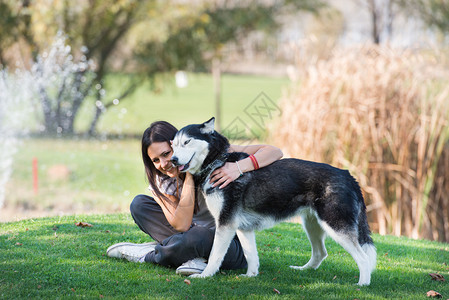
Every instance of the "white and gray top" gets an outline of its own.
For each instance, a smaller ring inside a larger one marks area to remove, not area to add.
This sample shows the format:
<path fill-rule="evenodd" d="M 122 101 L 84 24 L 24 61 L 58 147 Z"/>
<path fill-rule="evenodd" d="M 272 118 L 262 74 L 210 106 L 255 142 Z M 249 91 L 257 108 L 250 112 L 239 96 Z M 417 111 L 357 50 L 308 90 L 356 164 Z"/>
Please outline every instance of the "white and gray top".
<path fill-rule="evenodd" d="M 198 225 L 204 226 L 210 228 L 215 228 L 215 221 L 208 209 L 204 198 L 201 193 L 196 193 L 197 196 L 198 210 L 193 216 L 192 222 Z M 164 194 L 170 195 L 178 197 L 182 193 L 182 189 L 184 181 L 180 178 L 178 183 L 179 195 L 177 189 L 177 179 L 167 176 L 157 176 L 157 184 L 160 191 Z M 153 191 L 150 185 L 148 190 Z"/>

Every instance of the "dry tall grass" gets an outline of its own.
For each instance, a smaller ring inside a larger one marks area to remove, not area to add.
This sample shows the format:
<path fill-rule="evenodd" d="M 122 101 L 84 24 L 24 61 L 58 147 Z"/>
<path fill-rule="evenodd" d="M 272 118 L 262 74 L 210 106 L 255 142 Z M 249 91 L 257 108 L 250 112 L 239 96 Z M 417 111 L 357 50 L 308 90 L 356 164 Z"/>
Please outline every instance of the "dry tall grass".
<path fill-rule="evenodd" d="M 278 123 L 274 125 L 271 131 L 273 142 L 282 147 L 290 156 L 329 163 L 349 170 L 360 182 L 366 198 L 368 212 L 372 228 L 382 234 L 405 235 L 416 238 L 421 237 L 449 242 L 449 108 L 449 82 L 439 60 L 435 56 L 370 46 L 348 49 L 335 49 L 330 58 L 314 60 L 307 66 L 301 64 L 299 80 L 280 103 L 283 113 Z"/>

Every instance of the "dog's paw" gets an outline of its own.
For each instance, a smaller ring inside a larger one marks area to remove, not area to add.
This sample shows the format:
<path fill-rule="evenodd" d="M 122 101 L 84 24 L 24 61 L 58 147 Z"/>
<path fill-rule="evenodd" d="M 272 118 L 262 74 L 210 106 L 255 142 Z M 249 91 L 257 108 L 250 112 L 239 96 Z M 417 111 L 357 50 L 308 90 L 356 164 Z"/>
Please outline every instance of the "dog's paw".
<path fill-rule="evenodd" d="M 360 279 L 357 285 L 362 286 L 366 286 L 370 285 L 370 280 L 366 281 L 362 281 Z"/>
<path fill-rule="evenodd" d="M 210 275 L 204 274 L 204 272 L 202 273 L 189 275 L 191 276 L 188 277 L 193 278 L 206 278 L 212 276 Z"/>
<path fill-rule="evenodd" d="M 242 274 L 239 276 L 244 277 L 256 277 L 258 274 L 258 272 L 247 272 L 246 274 Z"/>
<path fill-rule="evenodd" d="M 292 265 L 289 267 L 295 270 L 304 270 L 310 268 L 310 267 L 306 265 L 302 266 L 294 266 Z"/>

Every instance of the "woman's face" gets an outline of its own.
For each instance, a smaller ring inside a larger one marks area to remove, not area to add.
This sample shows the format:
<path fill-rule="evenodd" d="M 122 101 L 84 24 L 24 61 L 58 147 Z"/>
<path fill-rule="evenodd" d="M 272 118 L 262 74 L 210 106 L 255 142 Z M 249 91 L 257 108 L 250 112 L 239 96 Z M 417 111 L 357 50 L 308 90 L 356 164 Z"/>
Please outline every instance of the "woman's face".
<path fill-rule="evenodd" d="M 157 170 L 170 177 L 176 177 L 178 174 L 178 168 L 174 166 L 170 160 L 172 156 L 173 152 L 172 148 L 168 142 L 154 142 L 147 148 L 147 153 L 154 165 Z"/>

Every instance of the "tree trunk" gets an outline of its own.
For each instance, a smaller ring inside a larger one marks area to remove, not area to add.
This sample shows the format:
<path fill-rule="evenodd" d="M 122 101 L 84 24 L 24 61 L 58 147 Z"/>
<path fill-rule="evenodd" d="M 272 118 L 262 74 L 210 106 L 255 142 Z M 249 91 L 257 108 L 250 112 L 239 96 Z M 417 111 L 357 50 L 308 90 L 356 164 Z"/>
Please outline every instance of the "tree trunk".
<path fill-rule="evenodd" d="M 96 132 L 96 127 L 101 115 L 103 111 L 103 107 L 101 105 L 100 107 L 96 105 L 95 114 L 90 126 L 90 127 L 87 133 L 89 137 L 90 136 L 93 136 Z"/>
<path fill-rule="evenodd" d="M 379 30 L 379 18 L 378 11 L 376 5 L 376 0 L 368 0 L 368 4 L 371 16 L 372 30 L 372 35 L 373 41 L 375 44 L 379 44 L 380 43 Z"/>
<path fill-rule="evenodd" d="M 105 104 L 103 103 L 99 106 L 96 105 L 95 114 L 91 122 L 90 127 L 87 133 L 88 136 L 93 136 L 96 132 L 96 127 L 101 116 L 103 112 L 111 106 L 114 105 L 113 101 L 112 101 Z M 133 93 L 136 89 L 142 82 L 142 78 L 138 78 L 140 79 L 134 80 L 132 81 L 122 94 L 115 98 L 120 100 L 121 101 Z M 97 101 L 101 101 L 101 97 L 99 93 L 97 96 Z"/>
<path fill-rule="evenodd" d="M 45 132 L 48 133 L 56 132 L 58 126 L 56 118 L 54 112 L 52 111 L 51 102 L 46 91 L 43 87 L 39 87 L 39 93 L 42 110 L 44 116 L 44 120 Z"/>

